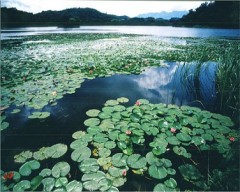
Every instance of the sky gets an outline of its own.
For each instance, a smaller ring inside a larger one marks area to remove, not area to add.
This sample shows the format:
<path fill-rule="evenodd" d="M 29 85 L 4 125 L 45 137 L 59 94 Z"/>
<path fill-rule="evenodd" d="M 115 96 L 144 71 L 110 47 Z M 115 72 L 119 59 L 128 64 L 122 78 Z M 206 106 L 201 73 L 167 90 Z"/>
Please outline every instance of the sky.
<path fill-rule="evenodd" d="M 67 8 L 78 7 L 84 8 L 87 7 L 96 9 L 104 13 L 118 15 L 126 15 L 130 17 L 133 17 L 143 13 L 156 12 L 167 11 L 165 12 L 178 11 L 186 11 L 197 8 L 202 3 L 205 1 L 108 1 L 102 1 L 86 0 L 82 1 L 78 0 L 1 0 L 1 7 L 14 7 L 20 10 L 35 13 L 48 10 L 62 10 Z"/>

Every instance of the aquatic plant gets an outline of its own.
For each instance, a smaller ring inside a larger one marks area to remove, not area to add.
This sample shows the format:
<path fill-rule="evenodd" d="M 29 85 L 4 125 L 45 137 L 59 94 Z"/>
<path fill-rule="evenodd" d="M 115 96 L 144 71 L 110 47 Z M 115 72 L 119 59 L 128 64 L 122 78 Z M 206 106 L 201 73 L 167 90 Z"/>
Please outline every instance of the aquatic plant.
<path fill-rule="evenodd" d="M 19 163 L 25 163 L 19 168 L 19 172 L 13 171 L 1 172 L 2 178 L 2 189 L 15 191 L 22 190 L 42 190 L 51 191 L 76 190 L 80 191 L 84 190 L 117 191 L 127 183 L 131 181 L 130 177 L 139 176 L 143 178 L 147 178 L 155 185 L 148 186 L 149 190 L 157 191 L 162 190 L 168 191 L 191 190 L 209 190 L 211 186 L 208 181 L 209 173 L 206 169 L 205 163 L 200 160 L 203 155 L 211 152 L 218 153 L 220 158 L 224 159 L 228 156 L 234 143 L 239 140 L 239 136 L 237 132 L 230 128 L 234 125 L 230 118 L 222 115 L 200 110 L 199 108 L 184 106 L 179 107 L 175 105 L 157 104 L 151 104 L 148 100 L 140 99 L 137 101 L 140 105 L 127 106 L 125 103 L 129 99 L 125 98 L 121 98 L 116 100 L 107 100 L 103 109 L 90 109 L 85 113 L 90 117 L 84 121 L 87 130 L 79 130 L 72 134 L 74 141 L 70 144 L 72 161 L 67 161 L 58 160 L 60 157 L 65 156 L 68 148 L 65 144 L 56 144 L 50 147 L 44 147 L 35 152 L 25 151 L 15 156 L 15 161 Z M 41 162 L 49 158 L 55 159 L 55 164 L 51 167 L 45 167 Z M 74 179 L 71 178 L 71 173 L 78 171 L 78 177 Z M 217 166 L 211 163 L 212 168 Z M 72 169 L 77 166 L 77 170 Z M 39 169 L 38 174 L 32 174 L 37 172 Z"/>

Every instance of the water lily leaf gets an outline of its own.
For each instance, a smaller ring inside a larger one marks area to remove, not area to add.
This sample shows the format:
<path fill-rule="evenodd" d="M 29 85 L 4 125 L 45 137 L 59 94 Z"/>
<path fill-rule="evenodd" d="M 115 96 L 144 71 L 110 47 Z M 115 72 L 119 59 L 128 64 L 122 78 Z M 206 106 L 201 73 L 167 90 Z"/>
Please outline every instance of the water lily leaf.
<path fill-rule="evenodd" d="M 177 187 L 177 181 L 176 183 L 175 179 L 171 178 L 169 179 L 164 182 L 165 186 L 173 189 Z"/>
<path fill-rule="evenodd" d="M 105 106 L 114 106 L 119 104 L 120 103 L 116 100 L 108 100 L 107 102 L 106 100 Z"/>
<path fill-rule="evenodd" d="M 68 182 L 68 179 L 65 177 L 61 177 L 57 179 L 56 178 L 55 187 L 60 187 L 64 186 L 65 187 Z"/>
<path fill-rule="evenodd" d="M 148 170 L 149 175 L 154 178 L 158 179 L 162 179 L 166 177 L 168 173 L 167 174 L 167 169 L 163 166 L 158 166 L 155 164 L 152 165 L 151 164 Z"/>
<path fill-rule="evenodd" d="M 52 190 L 54 187 L 55 183 L 55 179 L 51 177 L 46 177 L 48 178 L 44 178 L 42 181 L 42 183 L 44 186 L 43 190 L 48 192 L 52 191 Z"/>
<path fill-rule="evenodd" d="M 18 109 L 15 109 L 10 113 L 14 114 L 18 113 L 22 110 Z"/>
<path fill-rule="evenodd" d="M 87 190 L 91 190 L 91 191 L 100 189 L 100 188 L 104 186 L 104 187 L 106 186 L 106 182 L 108 182 L 106 178 L 106 176 L 103 172 L 99 171 L 95 173 L 91 173 L 85 174 L 82 176 L 83 187 Z M 109 182 L 109 184 L 109 189 L 111 186 Z"/>
<path fill-rule="evenodd" d="M 70 144 L 70 148 L 75 149 L 81 148 L 82 147 L 86 147 L 88 144 L 88 142 L 83 140 L 84 139 L 78 139 L 74 141 Z"/>
<path fill-rule="evenodd" d="M 9 123 L 7 122 L 2 122 L 1 125 L 1 130 L 7 129 L 9 127 Z"/>
<path fill-rule="evenodd" d="M 50 113 L 48 112 L 33 112 L 33 114 L 29 116 L 28 117 L 28 118 L 33 119 L 37 118 L 42 119 L 44 119 L 50 116 Z M 41 106 L 40 108 L 42 108 Z"/>
<path fill-rule="evenodd" d="M 126 178 L 120 177 L 116 177 L 118 178 L 113 178 L 112 183 L 112 185 L 116 187 L 120 187 L 120 186 L 124 185 L 124 183 L 128 180 Z"/>
<path fill-rule="evenodd" d="M 97 117 L 100 112 L 100 110 L 96 109 L 90 109 L 92 110 L 88 110 L 86 113 L 87 116 L 92 117 Z"/>
<path fill-rule="evenodd" d="M 118 188 L 117 188 L 113 186 L 111 187 L 106 191 L 109 192 L 119 192 Z"/>
<path fill-rule="evenodd" d="M 157 163 L 161 160 L 155 156 L 152 152 L 148 152 L 146 155 L 146 159 L 149 165 L 150 163 L 150 165 L 155 164 Z"/>
<path fill-rule="evenodd" d="M 38 161 L 34 160 L 27 162 L 22 165 L 19 170 L 19 173 L 23 176 L 29 176 L 32 172 L 32 170 L 35 170 L 40 168 L 40 163 Z"/>
<path fill-rule="evenodd" d="M 159 147 L 154 147 L 152 150 L 153 154 L 158 156 L 165 153 L 167 150 L 167 148 L 163 146 L 157 146 Z"/>
<path fill-rule="evenodd" d="M 142 104 L 149 104 L 149 101 L 145 99 L 138 99 L 138 101 Z"/>
<path fill-rule="evenodd" d="M 51 169 L 46 168 L 42 170 L 39 174 L 40 176 L 44 177 L 51 176 L 52 172 Z"/>
<path fill-rule="evenodd" d="M 80 162 L 84 160 L 84 159 L 88 159 L 91 155 L 91 150 L 87 147 L 84 147 L 77 149 L 72 152 L 71 157 L 73 161 Z"/>
<path fill-rule="evenodd" d="M 120 103 L 125 103 L 129 102 L 129 99 L 124 97 L 121 97 L 116 100 Z"/>
<path fill-rule="evenodd" d="M 169 136 L 171 137 L 167 137 L 166 140 L 169 144 L 174 145 L 179 145 L 180 143 L 180 141 L 174 136 Z"/>
<path fill-rule="evenodd" d="M 187 153 L 186 149 L 182 147 L 174 146 L 173 149 L 174 153 L 176 153 L 178 155 L 183 156 L 187 158 L 191 158 L 191 154 Z"/>
<path fill-rule="evenodd" d="M 78 181 L 74 180 L 70 182 L 66 185 L 66 188 L 67 192 L 81 192 L 83 187 L 82 188 L 82 183 Z"/>
<path fill-rule="evenodd" d="M 56 164 L 55 164 L 53 168 L 52 169 L 52 173 L 53 177 L 57 178 L 66 176 L 69 172 L 70 170 L 70 165 L 66 162 L 60 162 Z"/>
<path fill-rule="evenodd" d="M 72 136 L 74 139 L 79 139 L 83 137 L 86 133 L 85 131 L 77 131 L 73 133 Z"/>
<path fill-rule="evenodd" d="M 36 190 L 40 185 L 43 179 L 43 177 L 41 176 L 37 176 L 33 178 L 30 183 L 31 187 L 32 190 Z"/>
<path fill-rule="evenodd" d="M 142 155 L 136 154 L 132 154 L 134 155 L 130 155 L 127 160 L 127 164 L 130 165 L 128 166 L 134 169 L 140 169 L 145 167 L 147 162 L 145 157 L 140 156 Z"/>
<path fill-rule="evenodd" d="M 79 166 L 79 169 L 84 173 L 90 173 L 97 172 L 99 170 L 99 166 L 97 160 L 93 158 L 91 158 L 83 160 Z"/>
<path fill-rule="evenodd" d="M 115 167 L 110 167 L 108 171 L 109 174 L 113 177 L 121 177 L 124 169 L 122 169 Z"/>
<path fill-rule="evenodd" d="M 166 187 L 164 184 L 160 183 L 158 184 L 154 187 L 153 192 L 165 192 L 176 191 L 171 188 Z"/>
<path fill-rule="evenodd" d="M 24 151 L 19 154 L 14 156 L 14 161 L 17 163 L 25 163 L 27 159 L 33 158 L 32 157 L 32 152 L 30 151 Z"/>
<path fill-rule="evenodd" d="M 186 142 L 187 142 L 191 141 L 191 137 L 185 133 L 177 133 L 176 137 L 181 141 Z"/>
<path fill-rule="evenodd" d="M 112 151 L 106 148 L 100 148 L 99 151 L 99 156 L 102 157 L 106 157 L 110 156 L 111 152 Z"/>
<path fill-rule="evenodd" d="M 105 143 L 105 147 L 108 149 L 112 149 L 116 147 L 116 143 L 113 141 L 108 141 Z"/>
<path fill-rule="evenodd" d="M 182 165 L 178 167 L 178 168 L 180 172 L 184 178 L 184 179 L 189 180 L 193 180 L 193 181 L 201 179 L 203 177 L 199 171 L 196 167 L 190 164 L 184 164 L 186 165 Z"/>
<path fill-rule="evenodd" d="M 125 167 L 127 164 L 127 157 L 129 156 L 122 154 L 124 153 L 117 153 L 113 155 L 112 158 L 112 164 L 116 167 Z"/>
<path fill-rule="evenodd" d="M 23 180 L 21 181 L 15 185 L 14 184 L 13 191 L 16 192 L 14 191 L 19 192 L 24 191 L 31 188 L 31 186 L 30 181 L 26 180 Z"/>
<path fill-rule="evenodd" d="M 66 153 L 68 148 L 67 149 L 67 145 L 63 144 L 56 144 L 52 146 L 47 148 L 46 150 L 47 156 L 51 157 L 52 158 L 58 158 L 62 156 Z"/>
<path fill-rule="evenodd" d="M 91 126 L 95 126 L 99 125 L 100 121 L 98 118 L 90 118 L 84 121 L 84 125 L 91 127 Z"/>
<path fill-rule="evenodd" d="M 112 108 L 114 108 L 114 111 L 116 111 L 120 112 L 125 110 L 126 108 L 122 105 L 116 105 Z"/>

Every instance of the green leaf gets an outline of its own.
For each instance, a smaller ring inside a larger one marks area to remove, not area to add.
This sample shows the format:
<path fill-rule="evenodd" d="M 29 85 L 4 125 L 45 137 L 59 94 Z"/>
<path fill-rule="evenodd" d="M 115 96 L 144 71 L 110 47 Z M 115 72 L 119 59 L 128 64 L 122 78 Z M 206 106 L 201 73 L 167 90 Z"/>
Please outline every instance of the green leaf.
<path fill-rule="evenodd" d="M 32 152 L 30 151 L 24 151 L 19 154 L 14 156 L 14 161 L 17 163 L 25 163 L 27 159 L 33 158 L 32 157 Z"/>
<path fill-rule="evenodd" d="M 176 183 L 175 179 L 171 178 L 169 179 L 164 182 L 165 186 L 173 189 L 177 187 L 177 181 Z"/>
<path fill-rule="evenodd" d="M 191 137 L 185 133 L 178 133 L 176 136 L 180 141 L 187 142 L 191 141 Z"/>
<path fill-rule="evenodd" d="M 142 155 L 136 154 L 132 154 L 134 155 L 130 155 L 127 160 L 127 163 L 131 168 L 136 169 L 140 169 L 145 167 L 147 162 L 145 157 L 140 156 Z"/>
<path fill-rule="evenodd" d="M 19 170 L 19 173 L 23 176 L 29 176 L 32 172 L 32 170 L 35 170 L 40 168 L 40 163 L 38 161 L 34 160 L 27 162 L 22 165 Z"/>
<path fill-rule="evenodd" d="M 48 192 L 52 191 L 52 190 L 54 187 L 55 183 L 55 179 L 51 177 L 47 177 L 49 178 L 44 178 L 42 181 L 42 183 L 44 186 L 43 190 Z"/>
<path fill-rule="evenodd" d="M 40 176 L 45 177 L 50 176 L 52 173 L 51 169 L 46 168 L 42 170 L 39 174 Z"/>
<path fill-rule="evenodd" d="M 84 125 L 91 127 L 92 126 L 96 126 L 100 124 L 100 120 L 97 118 L 90 118 L 84 121 Z"/>
<path fill-rule="evenodd" d="M 53 168 L 52 169 L 52 173 L 53 177 L 57 178 L 66 176 L 69 172 L 70 170 L 70 165 L 66 162 L 60 162 L 56 164 L 55 164 Z"/>
<path fill-rule="evenodd" d="M 23 180 L 18 183 L 14 185 L 13 190 L 15 192 L 19 192 L 24 191 L 31 188 L 31 186 L 30 181 L 26 180 Z"/>
<path fill-rule="evenodd" d="M 162 179 L 166 177 L 167 175 L 167 170 L 166 168 L 162 166 L 158 166 L 155 164 L 152 165 L 151 164 L 148 170 L 149 175 L 154 178 L 158 179 Z"/>
<path fill-rule="evenodd" d="M 31 188 L 32 190 L 36 190 L 39 186 L 41 183 L 43 179 L 43 177 L 41 176 L 37 176 L 32 179 L 30 185 L 31 183 Z"/>
<path fill-rule="evenodd" d="M 122 153 L 117 153 L 113 155 L 112 158 L 112 164 L 116 167 L 125 167 L 127 164 L 127 156 Z"/>
<path fill-rule="evenodd" d="M 83 160 L 79 166 L 80 171 L 82 171 L 84 173 L 90 173 L 97 172 L 99 170 L 99 166 L 97 160 L 93 158 L 91 158 Z"/>
<path fill-rule="evenodd" d="M 198 180 L 202 178 L 202 176 L 198 169 L 194 166 L 190 164 L 184 164 L 186 165 L 182 165 L 178 167 L 179 170 L 183 177 L 187 180 L 194 180 L 192 181 Z"/>
<path fill-rule="evenodd" d="M 62 156 L 66 153 L 68 148 L 67 145 L 63 144 L 56 144 L 52 146 L 47 148 L 46 151 L 47 155 L 52 158 L 58 158 Z"/>
<path fill-rule="evenodd" d="M 73 161 L 80 162 L 84 160 L 84 159 L 88 159 L 91 155 L 91 150 L 87 147 L 84 147 L 77 149 L 72 152 L 71 157 Z"/>
<path fill-rule="evenodd" d="M 67 192 L 81 192 L 83 187 L 82 188 L 82 183 L 78 181 L 74 180 L 70 182 L 66 185 L 66 188 Z"/>
<path fill-rule="evenodd" d="M 55 183 L 55 187 L 65 187 L 67 185 L 68 181 L 69 180 L 65 177 L 61 177 L 57 179 Z"/>
<path fill-rule="evenodd" d="M 100 112 L 98 109 L 90 109 L 92 110 L 88 110 L 86 113 L 87 116 L 92 117 L 97 117 Z"/>

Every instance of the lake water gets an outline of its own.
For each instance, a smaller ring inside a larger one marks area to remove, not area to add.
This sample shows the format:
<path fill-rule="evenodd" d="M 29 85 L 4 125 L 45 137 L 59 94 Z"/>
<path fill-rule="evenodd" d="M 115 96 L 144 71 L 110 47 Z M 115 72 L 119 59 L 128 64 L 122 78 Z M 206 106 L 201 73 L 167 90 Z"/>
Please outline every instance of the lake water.
<path fill-rule="evenodd" d="M 50 33 L 117 33 L 132 34 L 149 35 L 153 35 L 163 37 L 196 37 L 207 38 L 211 37 L 232 38 L 240 38 L 240 33 L 239 29 L 224 29 L 202 28 L 190 28 L 182 27 L 160 26 L 82 26 L 78 28 L 70 28 L 48 27 L 31 27 L 17 28 L 1 29 L 1 39 L 17 38 L 20 36 L 36 35 Z"/>

